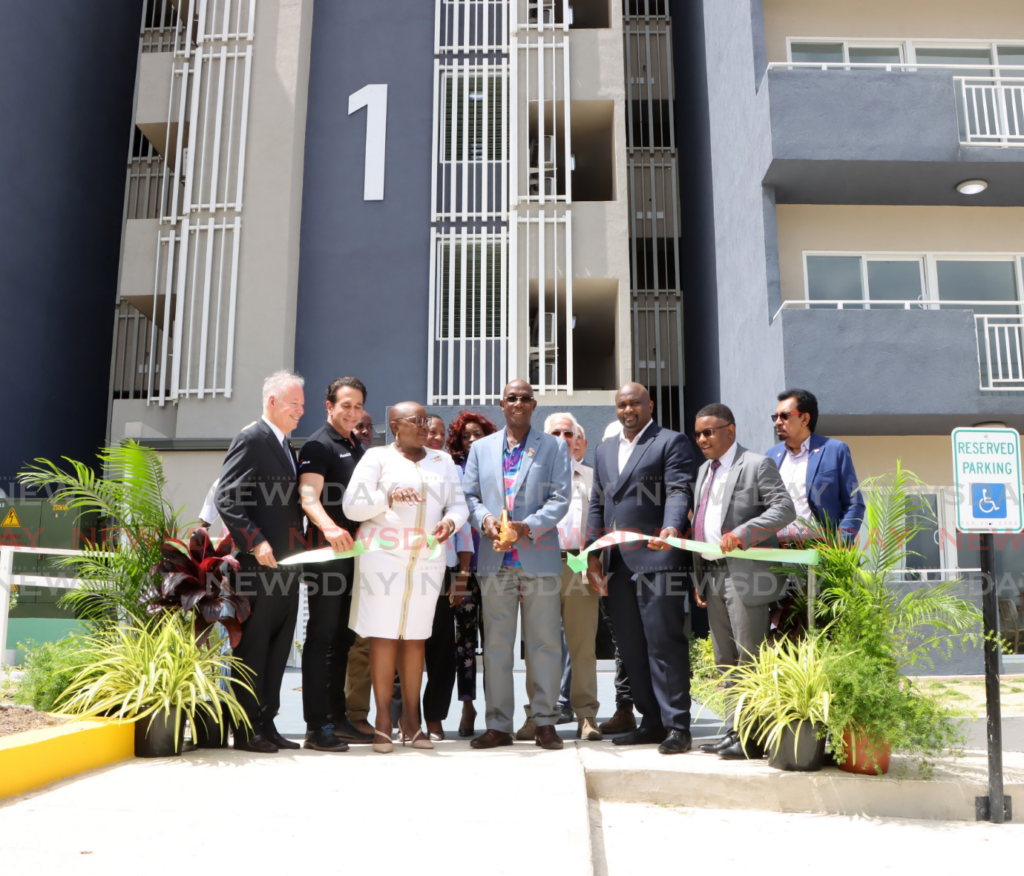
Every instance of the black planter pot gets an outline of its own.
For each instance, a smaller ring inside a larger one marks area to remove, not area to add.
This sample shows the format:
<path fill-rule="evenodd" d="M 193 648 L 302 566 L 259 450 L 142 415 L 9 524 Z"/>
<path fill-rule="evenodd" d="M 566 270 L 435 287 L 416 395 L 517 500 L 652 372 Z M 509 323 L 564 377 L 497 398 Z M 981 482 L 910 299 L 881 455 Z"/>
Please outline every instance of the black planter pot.
<path fill-rule="evenodd" d="M 227 722 L 218 723 L 216 719 L 205 712 L 197 712 L 194 718 L 190 719 L 193 746 L 198 749 L 212 749 L 227 748 L 229 735 Z"/>
<path fill-rule="evenodd" d="M 822 769 L 825 752 L 825 740 L 817 738 L 815 726 L 811 722 L 803 721 L 793 727 L 786 728 L 782 734 L 781 743 L 776 753 L 769 755 L 769 765 L 774 768 L 789 771 L 817 771 Z"/>
<path fill-rule="evenodd" d="M 136 721 L 134 730 L 135 736 L 135 757 L 148 758 L 177 756 L 182 753 L 184 737 L 184 720 L 180 721 L 180 726 L 176 734 L 175 729 L 178 707 L 171 707 L 168 712 L 160 711 L 140 720 Z"/>

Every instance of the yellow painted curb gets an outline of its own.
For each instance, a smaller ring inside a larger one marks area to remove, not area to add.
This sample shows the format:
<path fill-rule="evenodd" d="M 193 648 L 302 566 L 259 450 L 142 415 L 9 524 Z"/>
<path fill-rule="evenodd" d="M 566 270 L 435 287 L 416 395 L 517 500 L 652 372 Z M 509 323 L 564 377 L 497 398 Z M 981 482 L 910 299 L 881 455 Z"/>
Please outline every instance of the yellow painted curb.
<path fill-rule="evenodd" d="M 24 732 L 0 738 L 0 799 L 33 790 L 53 782 L 134 756 L 134 722 L 101 719 L 86 719 L 67 723 L 58 727 Z"/>

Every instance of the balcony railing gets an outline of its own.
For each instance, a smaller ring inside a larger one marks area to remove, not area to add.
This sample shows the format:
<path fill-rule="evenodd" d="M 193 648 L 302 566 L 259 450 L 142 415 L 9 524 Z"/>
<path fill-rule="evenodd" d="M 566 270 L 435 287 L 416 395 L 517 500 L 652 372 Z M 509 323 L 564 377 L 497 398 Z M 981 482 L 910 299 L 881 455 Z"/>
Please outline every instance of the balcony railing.
<path fill-rule="evenodd" d="M 873 310 L 973 310 L 976 326 L 979 378 L 979 388 L 984 391 L 1007 391 L 1024 392 L 1024 303 L 1011 301 L 925 300 L 785 300 L 776 315 L 776 319 L 783 310 L 799 309 Z"/>
<path fill-rule="evenodd" d="M 768 69 L 855 70 L 872 70 L 890 72 L 947 71 L 954 72 L 953 82 L 958 116 L 961 145 L 974 146 L 1024 147 L 1024 66 L 1011 66 L 971 65 L 971 70 L 977 69 L 977 74 L 965 76 L 966 66 L 912 63 L 773 62 L 768 65 Z"/>

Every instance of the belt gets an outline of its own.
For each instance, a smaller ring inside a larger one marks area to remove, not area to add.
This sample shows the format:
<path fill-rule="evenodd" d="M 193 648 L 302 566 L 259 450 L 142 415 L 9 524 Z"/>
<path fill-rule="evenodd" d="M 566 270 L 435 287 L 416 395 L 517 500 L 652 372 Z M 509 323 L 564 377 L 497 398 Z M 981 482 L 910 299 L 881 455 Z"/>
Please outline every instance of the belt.
<path fill-rule="evenodd" d="M 718 567 L 727 567 L 727 558 L 723 557 L 718 559 L 710 560 L 702 557 L 702 562 L 705 564 Z"/>

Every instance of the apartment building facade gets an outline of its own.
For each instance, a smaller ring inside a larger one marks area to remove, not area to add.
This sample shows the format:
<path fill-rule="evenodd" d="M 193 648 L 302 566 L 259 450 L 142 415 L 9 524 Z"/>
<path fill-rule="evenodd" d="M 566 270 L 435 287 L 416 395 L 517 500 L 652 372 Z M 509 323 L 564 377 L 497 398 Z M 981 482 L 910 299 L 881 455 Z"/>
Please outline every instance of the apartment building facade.
<path fill-rule="evenodd" d="M 742 443 L 762 450 L 774 443 L 769 417 L 780 389 L 795 386 L 813 390 L 822 405 L 818 431 L 849 442 L 861 478 L 891 471 L 897 460 L 924 480 L 935 520 L 908 549 L 908 581 L 934 580 L 979 565 L 976 543 L 955 536 L 950 432 L 953 427 L 998 422 L 1020 429 L 1024 423 L 1024 310 L 1024 22 L 1018 3 L 991 0 L 967 4 L 943 0 L 845 3 L 831 0 L 768 0 L 693 3 L 675 24 L 678 43 L 689 52 L 683 112 L 696 121 L 697 139 L 679 161 L 706 176 L 683 202 L 692 236 L 683 235 L 688 400 L 692 406 L 719 399 L 734 407 Z M 1011 544 L 999 552 L 995 567 L 1007 597 L 1019 602 L 1024 555 Z"/>

